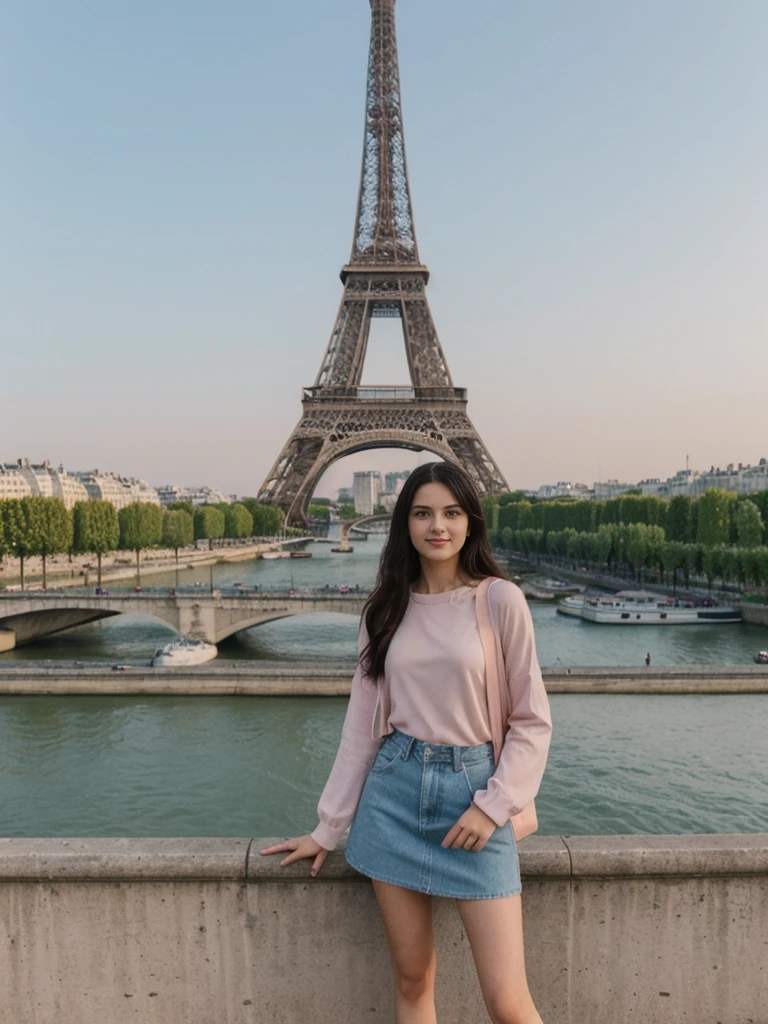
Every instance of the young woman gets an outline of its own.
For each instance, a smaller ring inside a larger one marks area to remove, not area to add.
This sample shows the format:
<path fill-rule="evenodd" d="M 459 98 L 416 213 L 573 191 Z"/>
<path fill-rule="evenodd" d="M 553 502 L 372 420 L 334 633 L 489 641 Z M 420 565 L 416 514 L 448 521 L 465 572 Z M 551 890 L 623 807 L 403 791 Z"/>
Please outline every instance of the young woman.
<path fill-rule="evenodd" d="M 318 805 L 319 824 L 314 832 L 261 850 L 264 855 L 288 852 L 281 865 L 312 857 L 311 876 L 316 876 L 327 856 L 351 824 L 344 855 L 352 867 L 371 878 L 388 939 L 395 981 L 396 1024 L 435 1024 L 434 984 L 436 963 L 432 926 L 431 896 L 454 897 L 471 946 L 486 1007 L 494 1024 L 542 1024 L 527 985 L 524 960 L 519 859 L 510 816 L 521 811 L 537 794 L 547 759 L 552 727 L 549 705 L 537 660 L 530 612 L 520 589 L 503 577 L 491 553 L 480 502 L 472 480 L 458 465 L 432 461 L 409 475 L 394 509 L 389 536 L 382 553 L 376 588 L 364 608 L 358 643 L 359 656 L 338 753 Z M 486 694 L 485 663 L 475 613 L 476 587 L 487 577 L 496 577 L 487 590 L 491 620 L 504 660 L 498 671 L 512 707 L 500 756 L 495 766 Z"/>

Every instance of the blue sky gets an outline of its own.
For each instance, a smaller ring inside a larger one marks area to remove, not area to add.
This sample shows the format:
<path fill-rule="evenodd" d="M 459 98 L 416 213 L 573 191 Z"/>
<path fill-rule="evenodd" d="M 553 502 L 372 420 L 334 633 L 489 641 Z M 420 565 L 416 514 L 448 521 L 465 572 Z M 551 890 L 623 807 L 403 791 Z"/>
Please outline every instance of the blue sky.
<path fill-rule="evenodd" d="M 0 246 L 0 460 L 22 456 L 138 474 L 157 484 L 203 482 L 242 494 L 255 493 L 300 415 L 300 388 L 316 376 L 341 294 L 338 271 L 349 256 L 360 163 L 370 9 L 366 0 L 259 4 L 243 0 L 104 3 L 16 0 L 5 6 L 0 24 L 0 163 L 3 231 Z M 768 134 L 766 126 L 768 7 L 763 0 L 647 0 L 627 3 L 398 0 L 397 13 L 406 136 L 420 255 L 432 270 L 429 298 L 455 383 L 469 388 L 469 414 L 513 487 L 569 480 L 663 478 L 686 464 L 699 468 L 768 456 L 764 409 L 768 361 Z M 408 379 L 398 324 L 375 320 L 364 383 L 402 383 Z M 348 482 L 353 469 L 415 466 L 416 455 L 396 451 L 358 454 L 335 465 L 319 488 L 326 493 Z"/>

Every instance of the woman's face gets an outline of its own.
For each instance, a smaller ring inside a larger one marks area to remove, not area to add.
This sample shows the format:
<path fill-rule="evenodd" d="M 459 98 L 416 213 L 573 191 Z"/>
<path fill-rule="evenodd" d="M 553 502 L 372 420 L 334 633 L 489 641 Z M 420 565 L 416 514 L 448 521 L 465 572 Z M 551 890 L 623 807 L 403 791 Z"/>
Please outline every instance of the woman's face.
<path fill-rule="evenodd" d="M 408 522 L 410 539 L 420 556 L 434 562 L 445 562 L 457 557 L 468 535 L 469 521 L 468 515 L 458 503 L 452 491 L 442 483 L 431 482 L 421 486 L 416 492 L 410 509 Z"/>

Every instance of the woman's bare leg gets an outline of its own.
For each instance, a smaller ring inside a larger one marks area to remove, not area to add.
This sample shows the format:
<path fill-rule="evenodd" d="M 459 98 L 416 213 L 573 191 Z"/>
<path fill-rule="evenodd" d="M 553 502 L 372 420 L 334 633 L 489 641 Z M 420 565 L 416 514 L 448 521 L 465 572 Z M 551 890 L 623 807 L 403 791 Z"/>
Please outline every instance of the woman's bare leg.
<path fill-rule="evenodd" d="M 493 1024 L 543 1024 L 535 1007 L 528 986 L 525 970 L 521 894 L 510 897 L 480 900 L 457 900 L 457 907 L 470 943 L 485 1004 Z"/>
<path fill-rule="evenodd" d="M 432 921 L 432 899 L 429 895 L 372 879 L 374 889 L 384 923 L 393 968 L 395 999 L 395 1024 L 436 1024 L 434 993 L 436 962 Z"/>

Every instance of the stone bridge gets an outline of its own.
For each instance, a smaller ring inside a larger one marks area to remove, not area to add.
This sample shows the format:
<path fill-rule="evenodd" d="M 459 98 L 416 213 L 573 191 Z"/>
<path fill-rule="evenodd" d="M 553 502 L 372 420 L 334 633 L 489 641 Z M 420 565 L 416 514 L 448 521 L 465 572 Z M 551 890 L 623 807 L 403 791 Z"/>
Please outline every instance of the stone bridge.
<path fill-rule="evenodd" d="M 0 630 L 15 635 L 16 646 L 22 646 L 41 638 L 87 623 L 125 613 L 139 613 L 152 616 L 166 623 L 180 634 L 216 643 L 241 630 L 289 616 L 319 612 L 331 612 L 359 616 L 368 592 L 356 591 L 346 594 L 323 592 L 310 594 L 283 592 L 275 593 L 223 594 L 219 592 L 195 594 L 147 593 L 104 595 L 33 593 L 4 594 L 0 599 Z"/>

